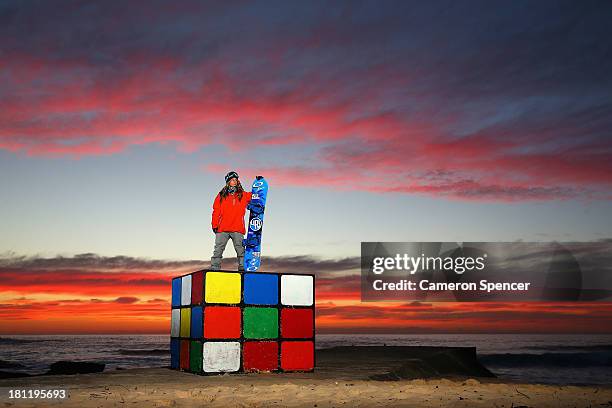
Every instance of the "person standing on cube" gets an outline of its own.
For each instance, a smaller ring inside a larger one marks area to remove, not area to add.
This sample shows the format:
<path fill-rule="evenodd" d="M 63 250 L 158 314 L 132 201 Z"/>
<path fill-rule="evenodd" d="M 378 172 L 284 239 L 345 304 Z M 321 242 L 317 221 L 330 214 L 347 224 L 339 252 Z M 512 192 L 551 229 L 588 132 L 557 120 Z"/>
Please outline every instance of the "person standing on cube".
<path fill-rule="evenodd" d="M 221 190 L 216 197 L 213 205 L 212 222 L 212 229 L 215 234 L 215 242 L 213 254 L 211 261 L 211 270 L 220 270 L 221 264 L 222 256 L 228 241 L 231 237 L 237 256 L 238 262 L 238 270 L 243 272 L 244 268 L 243 262 L 245 250 L 243 244 L 245 229 L 244 218 L 247 206 L 251 199 L 252 193 L 244 190 L 235 171 L 230 171 L 225 177 L 226 184 Z"/>

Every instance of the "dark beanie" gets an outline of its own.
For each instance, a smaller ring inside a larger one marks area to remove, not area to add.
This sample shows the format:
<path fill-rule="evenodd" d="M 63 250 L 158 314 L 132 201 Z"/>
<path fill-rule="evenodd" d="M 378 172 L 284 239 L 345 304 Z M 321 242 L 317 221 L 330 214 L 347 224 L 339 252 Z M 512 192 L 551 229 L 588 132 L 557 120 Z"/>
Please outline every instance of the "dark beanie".
<path fill-rule="evenodd" d="M 235 178 L 238 179 L 238 173 L 237 173 L 234 171 L 230 171 L 230 172 L 226 174 L 225 179 L 226 184 L 231 178 Z"/>

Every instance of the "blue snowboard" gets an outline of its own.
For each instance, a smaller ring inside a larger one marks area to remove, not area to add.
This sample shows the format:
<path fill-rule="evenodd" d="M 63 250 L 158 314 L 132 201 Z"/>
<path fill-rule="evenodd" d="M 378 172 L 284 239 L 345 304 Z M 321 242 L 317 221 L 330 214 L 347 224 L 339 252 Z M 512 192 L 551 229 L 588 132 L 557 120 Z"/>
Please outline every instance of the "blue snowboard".
<path fill-rule="evenodd" d="M 257 176 L 252 185 L 252 199 L 247 207 L 250 211 L 247 235 L 243 242 L 245 248 L 244 263 L 244 270 L 253 272 L 258 270 L 260 266 L 261 242 L 264 214 L 268 189 L 267 181 L 261 176 Z"/>

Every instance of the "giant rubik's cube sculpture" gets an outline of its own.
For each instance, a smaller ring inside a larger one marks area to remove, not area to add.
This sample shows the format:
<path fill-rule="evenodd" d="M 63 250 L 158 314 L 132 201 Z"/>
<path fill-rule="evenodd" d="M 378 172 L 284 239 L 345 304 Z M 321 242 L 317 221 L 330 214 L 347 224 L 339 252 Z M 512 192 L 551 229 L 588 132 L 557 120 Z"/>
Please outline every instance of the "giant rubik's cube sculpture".
<path fill-rule="evenodd" d="M 199 271 L 172 279 L 171 347 L 171 368 L 203 374 L 227 372 L 272 371 L 313 371 L 315 366 L 314 347 L 314 275 L 282 274 L 257 272 Z"/>

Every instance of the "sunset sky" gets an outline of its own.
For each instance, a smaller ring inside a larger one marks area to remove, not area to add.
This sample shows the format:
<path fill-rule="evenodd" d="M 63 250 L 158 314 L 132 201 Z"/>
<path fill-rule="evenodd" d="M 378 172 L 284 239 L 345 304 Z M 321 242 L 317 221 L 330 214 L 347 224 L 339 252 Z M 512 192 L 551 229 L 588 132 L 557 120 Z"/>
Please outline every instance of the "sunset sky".
<path fill-rule="evenodd" d="M 358 274 L 360 241 L 429 241 L 596 240 L 612 237 L 612 35 L 610 2 L 491 1 L 443 2 L 190 2 L 43 2 L 1 1 L 0 12 L 0 334 L 169 332 L 170 278 L 206 267 L 215 240 L 210 228 L 211 206 L 227 171 L 236 170 L 246 186 L 259 173 L 269 179 L 270 191 L 263 237 L 263 268 L 280 272 L 304 271 L 317 273 L 317 326 L 320 332 L 593 332 L 612 331 L 612 304 L 556 304 L 360 303 Z"/>

